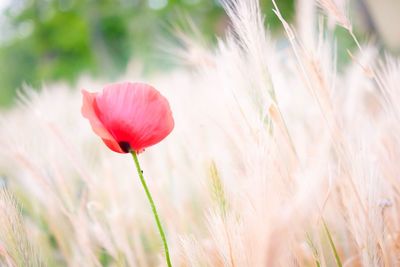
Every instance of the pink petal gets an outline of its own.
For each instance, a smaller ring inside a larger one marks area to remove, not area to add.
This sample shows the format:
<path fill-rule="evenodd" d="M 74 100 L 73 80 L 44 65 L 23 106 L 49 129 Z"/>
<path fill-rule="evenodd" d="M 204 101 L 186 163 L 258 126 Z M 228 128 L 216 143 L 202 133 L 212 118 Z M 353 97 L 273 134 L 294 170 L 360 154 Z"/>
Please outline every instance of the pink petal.
<path fill-rule="evenodd" d="M 83 103 L 82 107 L 81 112 L 84 117 L 88 119 L 94 132 L 100 137 L 101 137 L 104 143 L 112 150 L 119 153 L 124 153 L 113 136 L 109 132 L 104 126 L 98 117 L 98 110 L 96 101 L 96 97 L 97 93 L 92 93 L 85 91 L 87 90 L 82 90 L 83 98 Z"/>

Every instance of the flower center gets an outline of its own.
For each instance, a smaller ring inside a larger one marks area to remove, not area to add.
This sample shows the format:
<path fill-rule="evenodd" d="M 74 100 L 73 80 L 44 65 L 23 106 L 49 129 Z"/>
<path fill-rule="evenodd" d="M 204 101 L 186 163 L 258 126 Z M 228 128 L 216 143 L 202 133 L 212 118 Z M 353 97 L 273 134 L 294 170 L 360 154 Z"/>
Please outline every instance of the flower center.
<path fill-rule="evenodd" d="M 130 152 L 131 148 L 130 144 L 128 143 L 130 142 L 122 141 L 120 142 L 118 142 L 118 144 L 123 152 L 127 153 Z"/>

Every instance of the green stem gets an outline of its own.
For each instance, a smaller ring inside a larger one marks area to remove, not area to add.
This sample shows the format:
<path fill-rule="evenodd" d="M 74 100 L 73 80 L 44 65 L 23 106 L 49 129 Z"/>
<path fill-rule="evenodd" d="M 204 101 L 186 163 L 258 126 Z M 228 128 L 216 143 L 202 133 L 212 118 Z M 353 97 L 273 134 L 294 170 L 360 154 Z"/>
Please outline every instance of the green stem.
<path fill-rule="evenodd" d="M 342 264 L 338 253 L 332 237 L 327 225 L 324 219 L 322 218 L 323 225 L 326 233 L 328 237 L 328 240 L 333 251 L 334 256 L 338 267 L 342 267 Z"/>
<path fill-rule="evenodd" d="M 172 267 L 171 261 L 170 259 L 168 246 L 164 231 L 161 224 L 155 205 L 150 192 L 145 181 L 138 159 L 137 154 L 135 151 L 131 151 L 135 164 L 138 174 L 144 189 L 147 197 L 150 203 L 153 214 L 160 234 L 161 238 L 163 242 L 167 264 L 168 267 Z"/>

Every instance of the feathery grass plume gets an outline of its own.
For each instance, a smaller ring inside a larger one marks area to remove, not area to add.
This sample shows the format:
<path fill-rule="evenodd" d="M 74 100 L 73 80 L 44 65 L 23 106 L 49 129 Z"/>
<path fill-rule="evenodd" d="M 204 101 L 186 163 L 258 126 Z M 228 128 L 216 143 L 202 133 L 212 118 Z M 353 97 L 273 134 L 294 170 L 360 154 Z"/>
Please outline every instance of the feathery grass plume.
<path fill-rule="evenodd" d="M 1 186 L 0 191 L 0 246 L 0 263 L 3 259 L 3 264 L 10 266 L 23 267 L 21 266 L 34 267 L 43 266 L 39 256 L 35 249 L 32 245 L 29 240 L 30 235 L 25 226 L 19 209 L 14 199 L 8 190 Z"/>
<path fill-rule="evenodd" d="M 331 19 L 332 23 L 336 24 L 346 29 L 347 30 L 359 49 L 361 50 L 361 46 L 357 38 L 354 33 L 352 25 L 348 16 L 348 0 L 317 0 L 317 3 L 320 7 L 328 16 Z"/>
<path fill-rule="evenodd" d="M 316 23 L 317 16 L 315 11 L 316 7 L 316 4 L 314 0 L 299 0 L 295 2 L 295 10 L 296 10 L 295 14 L 296 18 L 295 18 L 297 33 L 298 31 L 298 36 L 301 41 L 305 47 L 315 47 L 314 41 L 316 30 L 317 32 Z"/>
<path fill-rule="evenodd" d="M 347 6 L 347 0 L 318 0 L 317 3 L 322 10 L 325 11 L 328 16 L 336 23 L 350 32 L 352 32 L 352 26 L 350 21 L 348 17 Z"/>
<path fill-rule="evenodd" d="M 209 174 L 211 182 L 211 189 L 212 195 L 214 200 L 217 204 L 222 216 L 225 216 L 227 211 L 228 205 L 225 194 L 224 189 L 224 185 L 223 185 L 216 165 L 214 161 L 212 161 L 209 168 Z"/>

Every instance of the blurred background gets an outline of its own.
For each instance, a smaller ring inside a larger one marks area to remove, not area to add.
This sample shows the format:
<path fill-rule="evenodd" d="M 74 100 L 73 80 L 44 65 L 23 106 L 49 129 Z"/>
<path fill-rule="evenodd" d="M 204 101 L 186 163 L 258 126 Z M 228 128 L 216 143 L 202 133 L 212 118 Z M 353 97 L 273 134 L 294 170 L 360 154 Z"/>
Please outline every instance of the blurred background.
<path fill-rule="evenodd" d="M 198 28 L 202 39 L 211 46 L 216 40 L 216 36 L 221 36 L 229 23 L 218 0 L 0 0 L 0 108 L 10 107 L 15 99 L 16 91 L 26 84 L 39 89 L 43 84 L 51 82 L 68 82 L 72 87 L 79 77 L 83 75 L 113 79 L 125 71 L 129 62 L 136 61 L 142 64 L 144 72 L 149 73 L 168 70 L 174 67 L 173 62 L 162 54 L 162 46 L 170 41 L 174 43 L 174 29 L 188 27 L 188 19 Z M 350 17 L 357 17 L 356 35 L 372 38 L 383 46 L 395 53 L 399 51 L 400 40 L 399 24 L 400 0 L 353 0 L 352 5 L 352 13 Z M 261 0 L 262 7 L 267 17 L 266 26 L 270 28 L 273 34 L 281 34 L 281 25 L 272 12 L 271 0 Z M 296 0 L 276 0 L 286 20 L 294 23 L 293 13 L 296 7 Z M 346 43 L 347 37 L 345 36 L 338 41 Z M 349 40 L 349 46 L 355 45 Z"/>

